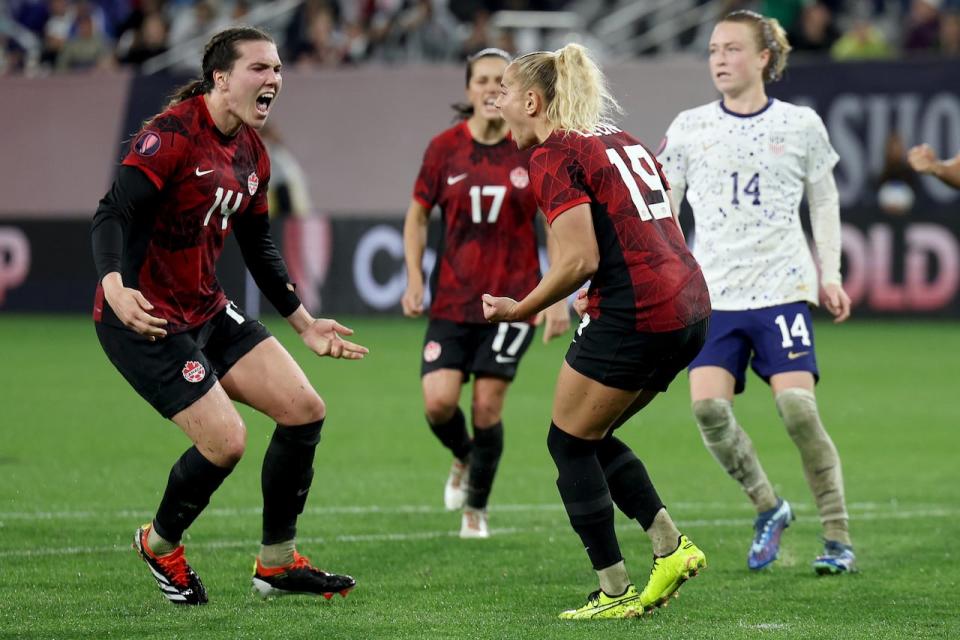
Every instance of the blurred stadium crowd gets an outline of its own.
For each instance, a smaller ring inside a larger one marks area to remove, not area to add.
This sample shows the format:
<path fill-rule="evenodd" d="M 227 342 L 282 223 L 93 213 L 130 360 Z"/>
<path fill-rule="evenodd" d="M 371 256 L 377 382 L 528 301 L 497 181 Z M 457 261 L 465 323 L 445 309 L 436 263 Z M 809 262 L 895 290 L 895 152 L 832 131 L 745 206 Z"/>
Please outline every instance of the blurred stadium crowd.
<path fill-rule="evenodd" d="M 429 62 L 456 61 L 484 47 L 497 46 L 511 51 L 558 47 L 573 38 L 585 41 L 603 55 L 606 34 L 596 26 L 611 15 L 643 16 L 629 24 L 635 35 L 649 30 L 664 17 L 665 3 L 654 0 L 310 0 L 267 3 L 245 0 L 0 0 L 0 75 L 43 75 L 127 66 L 139 69 L 146 61 L 169 51 L 197 54 L 207 34 L 231 23 L 262 23 L 266 16 L 288 65 L 327 68 L 370 63 Z M 747 7 L 777 18 L 789 32 L 795 51 L 842 60 L 886 59 L 914 55 L 960 56 L 960 0 L 674 0 L 669 11 L 696 11 L 709 5 L 719 13 Z M 677 50 L 704 51 L 712 24 L 705 22 L 681 28 L 668 46 L 636 40 L 636 47 L 618 52 L 623 57 L 661 54 Z M 197 55 L 182 55 L 165 66 L 196 65 Z M 503 20 L 504 12 L 543 12 L 510 15 L 521 20 Z M 549 16 L 573 16 L 569 26 Z"/>

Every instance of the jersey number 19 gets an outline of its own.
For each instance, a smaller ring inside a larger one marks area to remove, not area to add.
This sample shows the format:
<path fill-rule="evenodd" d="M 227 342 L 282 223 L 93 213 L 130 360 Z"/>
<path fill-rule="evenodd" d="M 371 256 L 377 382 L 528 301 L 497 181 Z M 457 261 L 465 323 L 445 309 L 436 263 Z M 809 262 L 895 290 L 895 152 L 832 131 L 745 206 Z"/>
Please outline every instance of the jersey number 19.
<path fill-rule="evenodd" d="M 630 194 L 641 220 L 645 221 L 668 218 L 672 216 L 671 208 L 665 195 L 666 190 L 658 173 L 654 170 L 655 162 L 645 148 L 641 145 L 631 145 L 622 148 L 631 163 L 632 174 L 617 149 L 609 148 L 605 151 L 610 161 L 618 170 L 622 179 Z M 648 189 L 647 194 L 642 194 L 634 176 L 639 177 Z"/>

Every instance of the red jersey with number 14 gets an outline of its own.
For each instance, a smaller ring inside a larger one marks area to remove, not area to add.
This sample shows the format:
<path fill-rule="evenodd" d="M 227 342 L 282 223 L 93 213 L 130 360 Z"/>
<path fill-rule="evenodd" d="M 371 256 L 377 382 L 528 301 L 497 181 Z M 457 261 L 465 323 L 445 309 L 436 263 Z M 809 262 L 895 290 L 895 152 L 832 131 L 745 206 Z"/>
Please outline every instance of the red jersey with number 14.
<path fill-rule="evenodd" d="M 509 136 L 495 145 L 485 145 L 474 140 L 464 121 L 433 138 L 427 149 L 415 185 L 413 197 L 428 210 L 438 205 L 442 213 L 443 238 L 431 282 L 433 298 L 430 308 L 430 317 L 464 323 L 486 323 L 482 311 L 481 295 L 485 293 L 522 300 L 539 282 L 539 263 L 535 224 L 537 206 L 528 175 L 528 152 L 520 152 Z"/>
<path fill-rule="evenodd" d="M 667 193 L 669 186 L 658 162 L 648 150 L 632 136 L 614 127 L 601 127 L 593 134 L 555 132 L 532 152 L 530 164 L 532 184 L 540 206 L 551 223 L 566 211 L 580 204 L 589 204 L 599 250 L 599 267 L 591 282 L 587 312 L 594 321 L 602 316 L 625 327 L 644 332 L 666 332 L 690 326 L 708 316 L 711 309 L 707 287 L 699 266 L 685 244 L 682 234 L 673 217 Z"/>
<path fill-rule="evenodd" d="M 228 302 L 216 276 L 215 266 L 235 216 L 267 215 L 267 185 L 270 174 L 268 154 L 256 131 L 244 123 L 236 135 L 227 137 L 216 128 L 202 95 L 181 102 L 157 116 L 135 137 L 123 164 L 137 168 L 145 174 L 161 193 L 150 210 L 135 211 L 126 231 L 122 263 L 122 276 L 125 287 L 137 288 L 154 307 L 150 314 L 168 320 L 167 331 L 175 333 L 199 326 L 223 309 Z M 95 320 L 116 324 L 120 322 L 104 300 L 102 287 L 98 284 L 94 312 Z"/>

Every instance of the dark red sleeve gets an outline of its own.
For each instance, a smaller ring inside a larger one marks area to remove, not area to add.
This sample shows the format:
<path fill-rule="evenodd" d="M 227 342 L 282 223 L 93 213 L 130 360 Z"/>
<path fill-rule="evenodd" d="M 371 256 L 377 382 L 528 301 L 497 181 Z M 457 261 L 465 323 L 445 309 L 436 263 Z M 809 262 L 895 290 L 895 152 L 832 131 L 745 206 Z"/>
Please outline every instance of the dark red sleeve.
<path fill-rule="evenodd" d="M 424 154 L 422 164 L 415 183 L 413 194 L 413 198 L 429 210 L 433 208 L 439 198 L 440 192 L 440 180 L 442 172 L 442 162 L 445 155 L 442 148 L 442 144 L 435 138 L 427 148 Z"/>
<path fill-rule="evenodd" d="M 255 215 L 269 215 L 269 201 L 268 194 L 270 175 L 270 161 L 265 148 L 261 147 L 260 151 L 261 155 L 257 165 L 257 173 L 259 181 L 249 209 L 249 213 Z"/>
<path fill-rule="evenodd" d="M 130 150 L 122 162 L 123 165 L 135 167 L 141 170 L 160 191 L 182 166 L 190 147 L 186 128 L 179 118 L 171 115 L 161 115 L 145 127 L 133 140 Z"/>
<path fill-rule="evenodd" d="M 530 161 L 530 177 L 539 208 L 543 211 L 549 223 L 553 222 L 560 214 L 580 204 L 589 203 L 590 199 L 583 187 L 582 182 L 578 176 L 582 174 L 582 167 L 564 150 L 551 147 L 544 147 L 535 151 Z"/>

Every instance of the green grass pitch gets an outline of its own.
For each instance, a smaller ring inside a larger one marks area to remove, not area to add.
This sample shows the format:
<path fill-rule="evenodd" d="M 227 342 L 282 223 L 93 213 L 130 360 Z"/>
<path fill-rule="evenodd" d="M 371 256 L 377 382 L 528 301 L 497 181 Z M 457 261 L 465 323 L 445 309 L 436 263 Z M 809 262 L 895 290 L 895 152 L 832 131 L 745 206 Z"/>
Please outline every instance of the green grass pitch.
<path fill-rule="evenodd" d="M 723 640 L 729 638 L 960 638 L 960 593 L 955 546 L 960 535 L 960 489 L 958 483 L 960 332 L 956 323 L 877 323 L 861 320 L 838 328 L 822 320 L 815 326 L 823 379 L 818 394 L 825 423 L 842 455 L 860 575 L 817 579 L 809 566 L 819 547 L 819 526 L 795 450 L 776 416 L 768 388 L 754 376 L 735 407 L 779 493 L 794 502 L 799 518 L 785 535 L 781 558 L 769 571 L 751 575 L 744 564 L 753 520 L 747 500 L 705 451 L 689 412 L 685 375 L 620 433 L 645 461 L 676 522 L 707 554 L 708 568 L 667 608 L 641 620 L 573 624 L 555 619 L 559 610 L 580 604 L 597 583 L 578 539 L 569 526 L 555 487 L 555 471 L 545 447 L 552 392 L 565 341 L 532 345 L 505 406 L 506 448 L 490 508 L 494 537 L 486 541 L 458 540 L 459 515 L 443 512 L 441 497 L 449 459 L 424 424 L 417 369 L 425 323 L 398 319 L 347 319 L 372 354 L 362 363 L 315 359 L 278 318 L 266 322 L 304 367 L 329 407 L 308 507 L 300 521 L 299 548 L 320 566 L 354 575 L 360 584 L 349 598 L 259 600 L 250 593 L 250 574 L 259 534 L 259 466 L 272 426 L 265 417 L 243 410 L 249 429 L 248 453 L 186 537 L 188 556 L 209 590 L 210 605 L 192 610 L 168 605 L 129 545 L 135 528 L 153 515 L 172 462 L 189 445 L 182 433 L 154 413 L 109 365 L 86 317 L 0 316 L 0 638 L 419 638 L 670 638 Z M 637 585 L 645 584 L 650 562 L 648 541 L 637 525 L 618 516 L 618 529 L 628 569 Z"/>

